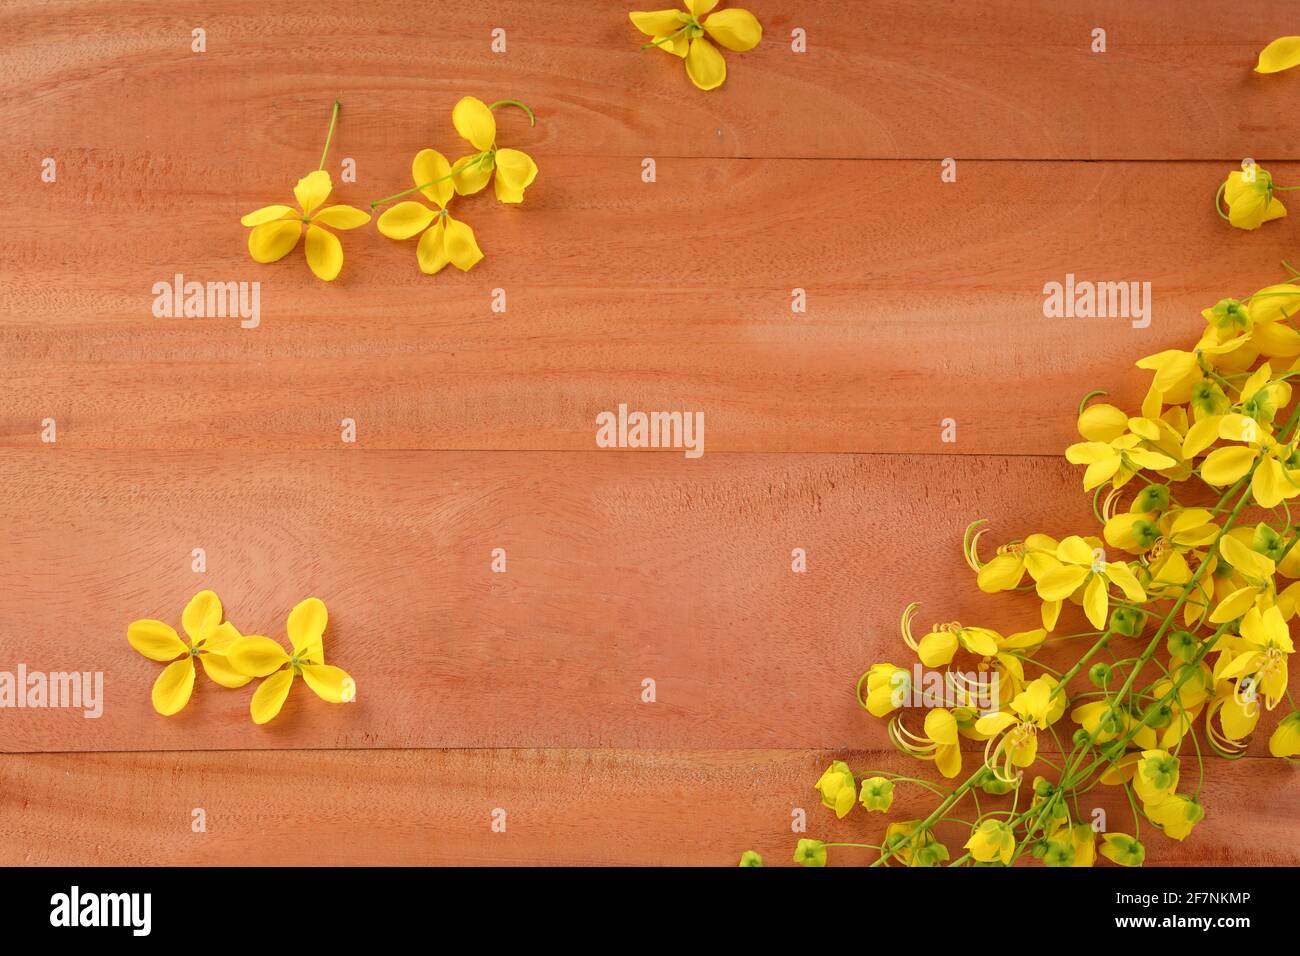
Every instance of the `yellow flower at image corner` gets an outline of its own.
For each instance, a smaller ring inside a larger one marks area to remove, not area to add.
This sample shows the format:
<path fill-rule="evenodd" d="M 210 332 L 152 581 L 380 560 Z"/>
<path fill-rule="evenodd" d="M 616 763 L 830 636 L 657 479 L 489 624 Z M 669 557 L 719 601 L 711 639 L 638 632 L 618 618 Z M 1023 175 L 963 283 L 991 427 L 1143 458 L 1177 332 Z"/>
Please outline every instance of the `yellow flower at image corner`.
<path fill-rule="evenodd" d="M 180 711 L 190 699 L 195 681 L 195 657 L 199 660 L 208 676 L 222 687 L 235 688 L 244 686 L 251 678 L 233 669 L 226 656 L 231 644 L 242 635 L 230 622 L 222 623 L 223 610 L 219 597 L 211 590 L 203 590 L 190 599 L 182 614 L 182 626 L 190 641 L 186 644 L 169 624 L 153 619 L 138 620 L 128 625 L 127 638 L 131 645 L 144 656 L 156 661 L 171 661 L 154 682 L 151 697 L 154 708 L 161 715 L 170 716 Z"/>
<path fill-rule="evenodd" d="M 1246 169 L 1230 172 L 1216 195 L 1216 211 L 1234 227 L 1245 230 L 1256 230 L 1264 223 L 1285 217 L 1287 213 L 1286 207 L 1273 195 L 1275 188 L 1271 174 L 1262 168 L 1250 164 Z M 1229 211 L 1226 216 L 1219 207 L 1220 198 Z"/>
<path fill-rule="evenodd" d="M 299 209 L 286 205 L 265 206 L 241 218 L 241 224 L 252 229 L 248 237 L 248 249 L 253 259 L 260 263 L 271 263 L 280 260 L 295 248 L 306 229 L 305 255 L 312 272 L 323 281 L 333 281 L 340 273 L 344 259 L 342 246 L 337 237 L 322 226 L 348 231 L 368 223 L 371 215 L 348 205 L 323 206 L 332 191 L 332 180 L 324 167 L 341 104 L 336 99 L 319 168 L 298 181 L 293 190 Z"/>
<path fill-rule="evenodd" d="M 1010 863 L 1016 847 L 1014 835 L 1009 825 L 1002 820 L 988 819 L 980 823 L 964 846 L 976 861 L 984 863 L 999 861 L 1005 865 Z"/>
<path fill-rule="evenodd" d="M 1124 833 L 1103 833 L 1102 838 L 1101 855 L 1120 865 L 1132 867 L 1143 865 L 1145 858 L 1145 850 L 1142 844 L 1131 836 Z"/>
<path fill-rule="evenodd" d="M 1155 804 L 1145 804 L 1143 808 L 1148 819 L 1158 826 L 1167 837 L 1180 841 L 1184 840 L 1191 832 L 1195 824 L 1205 817 L 1204 807 L 1192 798 L 1181 794 L 1170 794 Z"/>
<path fill-rule="evenodd" d="M 1294 711 L 1279 722 L 1269 740 L 1269 750 L 1271 755 L 1278 758 L 1291 758 L 1300 756 L 1300 711 Z"/>
<path fill-rule="evenodd" d="M 1105 629 L 1109 607 L 1109 584 L 1115 584 L 1131 602 L 1142 603 L 1147 600 L 1147 595 L 1130 567 L 1123 562 L 1107 562 L 1104 555 L 1080 536 L 1072 535 L 1062 540 L 1054 557 L 1055 565 L 1036 582 L 1037 595 L 1045 602 L 1052 603 L 1061 601 L 1083 589 L 1082 604 L 1086 617 L 1097 629 Z"/>
<path fill-rule="evenodd" d="M 514 105 L 526 112 L 532 126 L 537 122 L 532 110 L 518 101 L 502 100 L 490 106 L 475 97 L 467 96 L 457 102 L 452 113 L 453 124 L 461 137 L 471 143 L 479 152 L 458 158 L 452 165 L 452 180 L 456 194 L 469 195 L 481 191 L 490 179 L 494 179 L 496 198 L 503 203 L 517 204 L 523 202 L 525 189 L 532 184 L 538 173 L 538 166 L 528 154 L 512 148 L 498 148 L 496 144 L 497 128 L 493 111 L 497 106 Z"/>
<path fill-rule="evenodd" d="M 834 761 L 821 776 L 813 788 L 821 793 L 823 805 L 835 812 L 837 818 L 843 819 L 853 807 L 857 797 L 856 783 L 853 775 L 847 764 L 842 761 Z"/>
<path fill-rule="evenodd" d="M 1255 72 L 1263 74 L 1269 74 L 1288 70 L 1300 64 L 1300 36 L 1284 36 L 1270 42 L 1259 54 Z"/>
<path fill-rule="evenodd" d="M 356 684 L 343 669 L 324 663 L 323 635 L 328 619 L 326 606 L 319 598 L 311 597 L 295 606 L 288 616 L 287 629 L 293 652 L 287 654 L 278 642 L 263 636 L 243 637 L 233 642 L 228 651 L 229 664 L 242 675 L 265 678 L 250 701 L 250 713 L 255 724 L 265 724 L 280 712 L 295 677 L 299 675 L 320 698 L 331 703 L 346 703 L 355 700 Z"/>
<path fill-rule="evenodd" d="M 416 251 L 420 270 L 429 276 L 438 273 L 449 263 L 466 272 L 484 258 L 470 226 L 451 217 L 446 207 L 455 193 L 451 178 L 451 166 L 441 153 L 432 149 L 422 149 L 412 161 L 412 176 L 417 185 L 429 183 L 419 190 L 438 207 L 434 210 L 419 202 L 409 201 L 398 203 L 379 216 L 377 227 L 381 234 L 391 239 L 404 240 L 420 235 Z"/>
<path fill-rule="evenodd" d="M 879 811 L 884 812 L 889 810 L 892 805 L 894 786 L 892 781 L 880 776 L 875 776 L 863 779 L 860 788 L 860 802 L 864 809 L 870 812 Z"/>
<path fill-rule="evenodd" d="M 761 867 L 764 865 L 762 856 L 754 850 L 746 850 L 741 856 L 738 866 L 742 868 Z"/>
<path fill-rule="evenodd" d="M 628 17 L 638 30 L 653 39 L 647 46 L 655 46 L 685 60 L 686 73 L 697 88 L 707 91 L 720 87 L 726 79 L 726 62 L 720 52 L 709 42 L 710 38 L 733 52 L 748 52 L 762 40 L 762 27 L 756 17 L 748 11 L 736 7 L 710 13 L 719 0 L 684 0 L 685 10 L 670 9 L 648 12 L 631 12 Z M 702 21 L 698 18 L 711 14 Z"/>

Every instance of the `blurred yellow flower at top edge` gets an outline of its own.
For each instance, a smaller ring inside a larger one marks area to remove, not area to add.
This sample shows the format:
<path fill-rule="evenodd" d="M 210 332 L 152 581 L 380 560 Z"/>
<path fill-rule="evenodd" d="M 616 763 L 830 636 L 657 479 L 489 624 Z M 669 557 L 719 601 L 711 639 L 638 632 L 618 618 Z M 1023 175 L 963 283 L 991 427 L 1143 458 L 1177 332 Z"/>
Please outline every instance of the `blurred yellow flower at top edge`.
<path fill-rule="evenodd" d="M 726 79 L 726 63 L 722 55 L 709 39 L 734 52 L 748 52 L 762 40 L 762 26 L 752 13 L 738 7 L 714 12 L 701 21 L 717 4 L 718 0 L 684 0 L 685 11 L 673 9 L 629 13 L 630 20 L 642 33 L 653 38 L 651 44 L 685 60 L 686 73 L 696 87 L 706 91 L 720 87 Z"/>
<path fill-rule="evenodd" d="M 253 259 L 262 264 L 280 260 L 295 248 L 306 226 L 305 256 L 312 272 L 323 281 L 331 281 L 338 276 L 344 261 L 342 246 L 338 238 L 322 226 L 343 230 L 353 229 L 370 222 L 370 215 L 361 210 L 344 204 L 322 207 L 332 191 L 332 182 L 328 171 L 318 169 L 299 180 L 293 190 L 300 209 L 285 205 L 272 205 L 263 207 L 242 217 L 241 224 L 252 229 L 248 237 L 248 248 Z"/>

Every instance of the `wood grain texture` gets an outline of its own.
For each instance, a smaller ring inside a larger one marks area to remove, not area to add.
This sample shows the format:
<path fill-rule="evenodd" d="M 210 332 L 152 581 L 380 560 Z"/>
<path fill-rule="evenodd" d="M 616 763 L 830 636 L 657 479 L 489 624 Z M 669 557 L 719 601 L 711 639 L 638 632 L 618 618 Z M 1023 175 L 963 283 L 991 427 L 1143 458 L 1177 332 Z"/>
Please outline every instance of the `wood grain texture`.
<path fill-rule="evenodd" d="M 104 672 L 106 707 L 98 720 L 67 710 L 8 710 L 0 718 L 0 751 L 79 750 L 425 747 L 887 747 L 884 723 L 867 717 L 852 699 L 853 681 L 872 662 L 913 662 L 897 631 L 903 605 L 922 601 L 918 628 L 954 619 L 1013 632 L 1038 626 L 1038 603 L 1032 595 L 983 595 L 960 556 L 960 529 L 976 517 L 991 517 L 998 541 L 1040 530 L 1057 535 L 1094 527 L 1073 468 L 1055 459 L 912 456 L 719 455 L 695 461 L 665 454 L 353 452 L 235 453 L 13 452 L 0 461 L 0 521 L 11 531 L 0 561 L 0 669 Z M 161 666 L 138 655 L 124 637 L 136 617 L 176 621 L 189 596 L 204 587 L 216 589 L 237 628 L 283 639 L 284 616 L 296 602 L 314 593 L 332 610 L 326 655 L 357 679 L 357 702 L 327 706 L 298 684 L 280 718 L 264 728 L 250 724 L 247 707 L 253 688 L 221 689 L 200 676 L 193 702 L 172 719 L 154 714 L 148 692 Z M 1088 630 L 1071 607 L 1057 633 Z M 507 549 L 507 573 L 489 570 L 494 547 Z M 809 572 L 792 573 L 791 550 L 805 548 Z M 207 573 L 191 571 L 191 550 L 206 550 Z M 640 702 L 643 679 L 656 681 L 657 703 Z M 1260 753 L 1271 718 L 1256 736 Z"/>
<path fill-rule="evenodd" d="M 806 809 L 808 836 L 828 841 L 879 842 L 886 816 L 856 809 L 842 822 L 821 806 L 812 784 L 832 759 L 847 759 L 854 768 L 914 773 L 914 765 L 893 753 L 796 751 L 633 751 L 427 750 L 378 752 L 285 752 L 28 755 L 0 759 L 0 811 L 6 822 L 0 865 L 465 865 L 735 865 L 743 849 L 757 849 L 769 865 L 790 865 L 799 834 L 791 833 L 792 808 Z M 1277 761 L 1248 758 L 1238 763 L 1212 762 L 1201 795 L 1208 815 L 1183 844 L 1168 839 L 1149 826 L 1142 829 L 1148 865 L 1300 865 L 1296 843 L 1277 837 L 1293 829 L 1300 802 L 1293 769 Z M 1102 807 L 1114 829 L 1132 828 L 1124 793 L 1103 786 L 1084 797 L 1085 814 Z M 898 785 L 890 819 L 920 818 L 938 798 L 913 786 Z M 861 865 L 876 859 L 871 849 L 832 849 L 832 865 Z M 957 856 L 965 839 L 958 824 L 942 824 L 936 832 Z M 491 832 L 491 812 L 506 810 L 506 833 Z M 207 833 L 192 833 L 193 809 L 205 810 Z M 985 810 L 1008 801 L 985 797 Z"/>
<path fill-rule="evenodd" d="M 61 447 L 339 447 L 340 420 L 353 417 L 362 447 L 585 450 L 595 448 L 595 416 L 617 408 L 704 411 L 708 451 L 892 452 L 1058 454 L 1073 439 L 1077 400 L 1094 387 L 1135 408 L 1148 380 L 1131 365 L 1140 356 L 1193 343 L 1204 323 L 1198 312 L 1226 295 L 1244 295 L 1279 279 L 1295 233 L 1288 219 L 1250 235 L 1228 228 L 1210 208 L 1224 165 L 962 163 L 957 183 L 941 184 L 935 163 L 817 161 L 664 160 L 656 184 L 642 183 L 634 162 L 595 158 L 550 160 L 522 208 L 504 208 L 485 196 L 470 197 L 456 214 L 474 226 L 489 257 L 468 274 L 420 275 L 411 243 L 393 243 L 367 228 L 345 235 L 346 271 L 333 285 L 314 280 L 298 252 L 269 267 L 248 260 L 239 214 L 284 198 L 316 145 L 225 168 L 200 143 L 175 167 L 81 156 L 55 185 L 23 189 L 28 206 L 6 239 L 14 254 L 0 269 L 8 293 L 0 301 L 0 443 L 39 447 L 42 420 L 56 419 Z M 154 318 L 153 285 L 181 274 L 193 281 L 261 281 L 261 326 L 242 330 L 237 318 Z M 1126 318 L 1044 318 L 1044 284 L 1069 274 L 1091 281 L 1150 282 L 1151 327 L 1137 328 Z M 397 149 L 360 160 L 368 186 L 340 189 L 340 198 L 359 202 L 409 183 L 405 164 L 426 141 L 414 126 Z M 791 289 L 806 289 L 808 314 L 791 315 Z M 89 205 L 110 228 L 78 229 Z M 1274 168 L 1280 182 L 1300 182 L 1300 165 Z M 491 313 L 491 291 L 507 291 L 507 314 Z M 941 442 L 942 420 L 957 421 L 957 442 Z"/>
<path fill-rule="evenodd" d="M 957 3 L 946 0 L 851 0 L 804 4 L 746 0 L 765 26 L 765 40 L 749 54 L 727 54 L 730 82 L 707 95 L 690 86 L 678 59 L 639 47 L 645 38 L 627 22 L 628 9 L 672 7 L 674 2 L 492 0 L 413 7 L 397 0 L 335 0 L 310 5 L 260 0 L 118 0 L 114 2 L 11 0 L 0 13 L 0 33 L 6 36 L 0 100 L 10 148 L 41 152 L 52 145 L 135 154 L 157 148 L 156 163 L 182 147 L 270 158 L 289 145 L 316 144 L 319 105 L 341 94 L 351 109 L 344 150 L 429 121 L 466 92 L 525 99 L 546 118 L 537 141 L 545 155 L 897 158 L 1088 159 L 1270 159 L 1294 155 L 1300 139 L 1293 103 L 1300 77 L 1253 75 L 1257 52 L 1272 39 L 1295 30 L 1290 0 L 1253 0 L 1227 5 L 1211 0 L 1099 0 L 1080 6 L 1021 0 Z M 793 27 L 807 30 L 808 53 L 791 53 Z M 191 53 L 190 31 L 207 29 L 207 53 Z M 490 52 L 491 30 L 507 30 L 507 53 Z M 1094 28 L 1107 30 L 1107 52 L 1090 52 Z M 311 129 L 305 142 L 297 132 L 300 119 Z"/>

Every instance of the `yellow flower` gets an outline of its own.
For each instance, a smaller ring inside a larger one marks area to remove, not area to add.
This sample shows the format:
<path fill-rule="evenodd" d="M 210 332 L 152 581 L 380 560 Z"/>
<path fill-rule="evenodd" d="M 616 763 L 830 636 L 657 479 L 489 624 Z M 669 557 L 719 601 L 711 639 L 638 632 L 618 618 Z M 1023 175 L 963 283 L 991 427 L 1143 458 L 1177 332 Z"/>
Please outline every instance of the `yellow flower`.
<path fill-rule="evenodd" d="M 313 596 L 296 605 L 288 616 L 287 629 L 293 651 L 290 655 L 274 640 L 261 636 L 243 637 L 233 642 L 228 651 L 229 661 L 235 670 L 251 677 L 266 677 L 250 700 L 250 712 L 255 724 L 265 724 L 279 713 L 286 699 L 295 676 L 300 676 L 319 697 L 331 703 L 345 703 L 355 699 L 356 685 L 350 676 L 339 667 L 324 664 L 323 635 L 327 622 L 327 611 L 323 602 Z"/>
<path fill-rule="evenodd" d="M 860 679 L 858 686 L 859 701 L 864 708 L 875 717 L 882 718 L 901 706 L 902 702 L 911 691 L 911 673 L 890 663 L 874 663 Z M 863 681 L 865 680 L 868 692 L 865 699 L 861 695 Z"/>
<path fill-rule="evenodd" d="M 1170 794 L 1157 803 L 1143 805 L 1146 816 L 1162 830 L 1166 836 L 1179 841 L 1184 840 L 1190 833 L 1194 825 L 1204 817 L 1204 808 L 1190 797 L 1178 794 Z"/>
<path fill-rule="evenodd" d="M 755 47 L 762 39 L 762 28 L 756 17 L 745 9 L 733 8 L 715 12 L 702 21 L 698 19 L 715 7 L 719 0 L 684 0 L 685 12 L 673 9 L 648 12 L 631 12 L 628 16 L 636 28 L 654 40 L 645 46 L 656 46 L 684 59 L 687 73 L 692 82 L 701 90 L 712 90 L 722 85 L 726 77 L 726 63 L 720 52 L 709 41 L 709 37 L 725 48 L 737 52 L 745 52 Z"/>
<path fill-rule="evenodd" d="M 1215 677 L 1221 680 L 1239 680 L 1244 677 L 1253 676 L 1255 685 L 1264 690 L 1266 709 L 1273 710 L 1286 692 L 1288 680 L 1288 657 L 1295 651 L 1288 627 L 1278 607 L 1271 607 L 1261 613 L 1257 607 L 1251 607 L 1243 616 L 1240 625 L 1240 634 L 1245 650 L 1231 659 L 1221 671 L 1216 672 Z"/>
<path fill-rule="evenodd" d="M 154 683 L 151 696 L 154 708 L 160 715 L 169 716 L 180 711 L 190 699 L 195 679 L 194 659 L 198 658 L 209 677 L 222 686 L 238 689 L 251 679 L 232 668 L 226 656 L 231 643 L 241 636 L 230 622 L 222 623 L 223 610 L 218 596 L 209 589 L 194 595 L 182 613 L 182 626 L 191 642 L 183 642 L 171 625 L 152 619 L 137 620 L 128 626 L 128 641 L 141 654 L 155 661 L 172 661 L 160 674 Z"/>
<path fill-rule="evenodd" d="M 821 793 L 823 805 L 834 811 L 838 819 L 843 819 L 851 809 L 857 796 L 855 780 L 849 766 L 842 761 L 834 761 L 821 776 L 814 788 Z"/>
<path fill-rule="evenodd" d="M 296 247 L 305 227 L 306 231 L 305 253 L 308 264 L 314 274 L 323 281 L 331 281 L 337 277 L 343 265 L 344 257 L 340 240 L 322 226 L 345 230 L 356 228 L 369 222 L 370 216 L 361 210 L 347 205 L 322 206 L 333 190 L 329 172 L 317 170 L 300 179 L 293 190 L 300 209 L 285 205 L 266 206 L 242 217 L 241 222 L 245 227 L 252 227 L 248 237 L 248 248 L 253 259 L 261 264 L 279 261 Z"/>
<path fill-rule="evenodd" d="M 1165 750 L 1145 750 L 1135 765 L 1132 783 L 1134 792 L 1144 804 L 1158 804 L 1175 791 L 1178 785 L 1180 761 Z"/>
<path fill-rule="evenodd" d="M 924 721 L 924 735 L 918 735 L 907 730 L 897 715 L 890 723 L 889 732 L 891 741 L 901 750 L 919 759 L 934 760 L 941 774 L 947 778 L 953 778 L 960 772 L 962 759 L 958 738 L 959 726 L 954 713 L 941 707 L 937 707 L 927 712 Z"/>
<path fill-rule="evenodd" d="M 1145 858 L 1145 850 L 1141 843 L 1129 835 L 1122 833 L 1107 833 L 1102 835 L 1103 844 L 1100 851 L 1103 856 L 1118 864 L 1125 866 L 1141 866 Z"/>
<path fill-rule="evenodd" d="M 998 860 L 1004 864 L 1009 864 L 1015 851 L 1016 843 L 1012 830 L 1005 821 L 989 819 L 982 822 L 972 833 L 971 837 L 964 846 L 971 851 L 971 855 L 976 861 L 986 863 Z"/>
<path fill-rule="evenodd" d="M 1037 581 L 1036 589 L 1039 597 L 1046 602 L 1058 602 L 1083 589 L 1082 605 L 1088 619 L 1097 629 L 1105 629 L 1109 606 L 1108 585 L 1115 584 L 1133 602 L 1146 602 L 1147 596 L 1130 567 L 1122 562 L 1106 562 L 1102 554 L 1081 537 L 1072 535 L 1062 540 L 1057 549 L 1054 566 Z"/>
<path fill-rule="evenodd" d="M 763 862 L 762 856 L 755 851 L 751 850 L 747 850 L 742 855 L 739 862 L 739 867 L 763 867 Z"/>
<path fill-rule="evenodd" d="M 1269 750 L 1274 757 L 1285 758 L 1300 756 L 1300 711 L 1294 711 L 1281 720 L 1269 740 Z"/>
<path fill-rule="evenodd" d="M 1252 167 L 1248 170 L 1232 171 L 1219 189 L 1219 195 L 1228 209 L 1227 219 L 1233 227 L 1253 231 L 1265 222 L 1285 217 L 1286 207 L 1273 196 L 1274 188 L 1271 174 L 1259 167 Z"/>
<path fill-rule="evenodd" d="M 420 191 L 437 206 L 436 211 L 416 201 L 401 202 L 384 212 L 378 219 L 377 228 L 385 237 L 404 241 L 420 234 L 416 257 L 421 271 L 430 275 L 438 273 L 449 263 L 466 272 L 484 258 L 470 226 L 451 217 L 446 206 L 454 194 L 450 165 L 442 154 L 432 149 L 424 149 L 417 154 L 412 163 L 412 177 L 417 184 L 427 184 Z"/>
<path fill-rule="evenodd" d="M 923 821 L 911 820 L 892 823 L 887 826 L 882 846 L 882 857 L 888 862 L 894 859 L 901 860 L 906 866 L 929 866 L 949 859 L 948 849 L 937 840 L 932 831 L 927 828 L 919 838 L 912 836 Z"/>
<path fill-rule="evenodd" d="M 1084 490 L 1091 490 L 1110 479 L 1114 488 L 1120 488 L 1142 469 L 1159 470 L 1174 467 L 1178 461 L 1166 455 L 1141 446 L 1143 436 L 1129 432 L 1107 442 L 1092 441 L 1072 444 L 1066 449 L 1066 457 L 1072 464 L 1087 464 L 1083 482 Z"/>
<path fill-rule="evenodd" d="M 1096 842 L 1095 833 L 1088 824 L 1080 823 L 1071 827 L 1071 840 L 1074 852 L 1073 867 L 1090 867 L 1095 865 L 1096 855 Z"/>
<path fill-rule="evenodd" d="M 904 632 L 905 640 L 927 667 L 940 667 L 950 663 L 959 647 L 980 656 L 995 656 L 998 652 L 998 634 L 988 628 L 976 627 L 965 627 L 955 622 L 937 625 L 918 642 L 913 642 L 908 631 Z"/>
<path fill-rule="evenodd" d="M 862 781 L 860 791 L 860 802 L 866 811 L 888 811 L 892 804 L 894 785 L 892 781 L 880 776 L 873 776 Z"/>
<path fill-rule="evenodd" d="M 793 857 L 794 861 L 802 866 L 810 868 L 816 868 L 825 867 L 827 860 L 827 850 L 824 842 L 805 838 L 799 840 Z"/>
<path fill-rule="evenodd" d="M 1270 42 L 1260 53 L 1255 71 L 1259 73 L 1266 74 L 1283 71 L 1294 67 L 1300 63 L 1300 37 L 1294 36 L 1284 36 Z"/>
<path fill-rule="evenodd" d="M 1222 534 L 1218 542 L 1219 556 L 1236 572 L 1233 590 L 1225 595 L 1211 614 L 1209 620 L 1213 623 L 1225 623 L 1242 616 L 1262 598 L 1270 600 L 1275 588 L 1274 580 L 1275 564 L 1271 559 L 1255 551 L 1232 534 Z"/>
<path fill-rule="evenodd" d="M 530 125 L 535 125 L 535 116 L 529 108 L 513 100 L 498 101 L 490 107 L 478 98 L 466 96 L 453 107 L 452 121 L 460 136 L 471 143 L 479 152 L 459 158 L 454 162 L 452 181 L 457 194 L 468 195 L 481 191 L 495 172 L 494 182 L 497 199 L 504 203 L 522 203 L 525 189 L 536 179 L 538 167 L 531 157 L 522 151 L 510 148 L 498 148 L 496 144 L 497 130 L 493 110 L 502 105 L 514 105 L 524 110 L 530 118 Z"/>

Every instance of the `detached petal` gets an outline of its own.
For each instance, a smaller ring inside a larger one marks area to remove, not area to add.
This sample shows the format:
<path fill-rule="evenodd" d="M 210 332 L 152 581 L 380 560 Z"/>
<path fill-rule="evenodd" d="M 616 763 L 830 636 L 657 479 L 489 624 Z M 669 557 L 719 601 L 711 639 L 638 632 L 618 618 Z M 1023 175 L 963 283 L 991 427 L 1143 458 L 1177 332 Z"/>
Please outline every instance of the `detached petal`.
<path fill-rule="evenodd" d="M 522 151 L 507 148 L 498 150 L 495 159 L 496 166 L 495 185 L 496 195 L 499 201 L 505 203 L 521 203 L 524 197 L 524 191 L 535 179 L 539 169 L 532 158 Z"/>
<path fill-rule="evenodd" d="M 314 225 L 308 225 L 305 251 L 308 264 L 314 274 L 323 281 L 331 281 L 337 277 L 343 265 L 343 252 L 341 244 L 336 236 L 324 229 Z"/>
<path fill-rule="evenodd" d="M 360 227 L 370 221 L 371 216 L 362 210 L 348 205 L 334 205 L 321 210 L 314 215 L 313 221 L 342 230 L 348 230 Z"/>
<path fill-rule="evenodd" d="M 163 622 L 150 619 L 143 619 L 131 623 L 128 627 L 128 641 L 138 652 L 150 659 L 157 661 L 170 661 L 188 652 L 188 648 L 172 627 Z"/>
<path fill-rule="evenodd" d="M 263 636 L 246 636 L 237 640 L 230 645 L 227 655 L 230 664 L 237 672 L 250 676 L 261 677 L 271 674 L 288 662 L 290 657 L 276 641 Z"/>
<path fill-rule="evenodd" d="M 248 247 L 251 257 L 259 263 L 271 263 L 281 259 L 296 247 L 302 231 L 302 224 L 298 219 L 279 220 L 259 225 L 253 228 L 248 237 Z"/>
<path fill-rule="evenodd" d="M 762 39 L 762 27 L 756 17 L 749 11 L 737 8 L 731 8 L 711 14 L 702 24 L 709 36 L 727 49 L 738 52 L 745 52 L 755 47 Z"/>
<path fill-rule="evenodd" d="M 332 703 L 344 703 L 355 699 L 356 685 L 350 676 L 342 669 L 331 665 L 309 664 L 302 667 L 302 676 L 310 688 L 322 699 Z"/>
<path fill-rule="evenodd" d="M 420 190 L 424 196 L 441 207 L 445 207 L 454 194 L 454 186 L 449 176 L 451 172 L 451 165 L 442 153 L 433 149 L 422 149 L 414 158 L 412 164 L 412 174 L 415 185 L 419 186 L 437 180 L 442 180 Z"/>
<path fill-rule="evenodd" d="M 1300 36 L 1285 36 L 1277 39 L 1269 43 L 1260 53 L 1255 71 L 1264 74 L 1273 73 L 1292 68 L 1300 63 Z"/>
<path fill-rule="evenodd" d="M 195 679 L 193 658 L 187 655 L 184 659 L 173 662 L 163 669 L 152 687 L 152 702 L 156 711 L 163 716 L 170 716 L 180 711 L 190 699 Z"/>
<path fill-rule="evenodd" d="M 467 271 L 484 258 L 483 254 L 479 248 L 471 227 L 448 216 L 444 223 L 443 246 L 447 259 L 462 271 Z"/>
<path fill-rule="evenodd" d="M 287 623 L 287 632 L 297 657 L 317 663 L 323 663 L 324 659 L 322 638 L 328 622 L 328 614 L 326 606 L 319 598 L 309 597 L 295 606 L 289 615 Z"/>
<path fill-rule="evenodd" d="M 425 230 L 438 213 L 421 203 L 414 201 L 404 201 L 390 208 L 380 215 L 377 224 L 379 232 L 390 239 L 401 240 L 409 239 Z"/>
<path fill-rule="evenodd" d="M 204 590 L 195 595 L 188 603 L 182 614 L 182 626 L 193 642 L 205 638 L 222 620 L 222 606 L 219 598 L 212 590 Z"/>
<path fill-rule="evenodd" d="M 254 722 L 259 725 L 266 723 L 278 715 L 288 695 L 293 679 L 293 673 L 290 669 L 274 673 L 262 682 L 250 700 L 250 714 Z"/>
<path fill-rule="evenodd" d="M 496 127 L 495 120 L 491 110 L 484 102 L 474 97 L 467 96 L 458 101 L 453 110 L 452 116 L 453 124 L 461 137 L 467 140 L 480 151 L 491 149 L 495 143 Z"/>
<path fill-rule="evenodd" d="M 268 205 L 242 217 L 240 221 L 243 226 L 252 227 L 288 217 L 296 217 L 296 211 L 288 205 Z"/>
<path fill-rule="evenodd" d="M 691 40 L 686 60 L 686 70 L 691 80 L 699 89 L 707 91 L 721 86 L 726 76 L 726 63 L 720 52 L 704 37 L 698 37 Z"/>
<path fill-rule="evenodd" d="M 306 216 L 310 216 L 314 210 L 323 204 L 332 190 L 332 183 L 329 173 L 324 170 L 317 170 L 300 179 L 294 188 L 295 197 Z"/>

